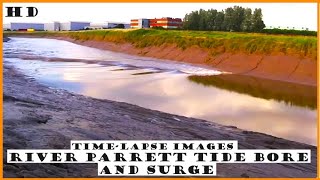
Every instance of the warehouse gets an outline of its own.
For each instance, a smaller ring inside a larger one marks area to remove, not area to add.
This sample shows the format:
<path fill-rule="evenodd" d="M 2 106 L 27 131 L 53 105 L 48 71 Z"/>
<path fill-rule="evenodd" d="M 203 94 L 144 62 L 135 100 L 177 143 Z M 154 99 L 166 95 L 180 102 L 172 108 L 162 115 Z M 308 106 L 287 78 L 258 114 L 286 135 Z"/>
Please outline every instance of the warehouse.
<path fill-rule="evenodd" d="M 60 23 L 58 22 L 54 22 L 50 23 L 45 23 L 44 26 L 44 30 L 47 31 L 60 31 Z"/>
<path fill-rule="evenodd" d="M 181 18 L 175 18 L 167 17 L 163 17 L 163 18 L 145 19 L 132 19 L 131 22 L 131 28 L 151 28 L 160 27 L 168 29 L 174 29 L 181 28 L 182 26 L 182 22 Z"/>
<path fill-rule="evenodd" d="M 108 23 L 106 22 L 91 22 L 89 27 L 88 25 L 86 28 L 87 29 L 107 29 L 108 27 Z"/>
<path fill-rule="evenodd" d="M 69 21 L 71 22 L 66 22 L 60 23 L 60 30 L 63 31 L 72 31 L 81 30 L 86 29 L 84 28 L 90 26 L 90 22 L 81 22 Z"/>
<path fill-rule="evenodd" d="M 129 23 L 117 22 L 107 22 L 108 24 L 108 28 L 119 28 L 120 27 L 121 29 L 121 25 L 124 29 L 126 29 L 130 28 L 130 24 Z"/>
<path fill-rule="evenodd" d="M 15 22 L 14 24 L 12 21 L 12 24 L 11 22 L 7 28 L 13 31 L 27 31 L 28 29 L 32 29 L 38 31 L 43 31 L 44 29 L 44 24 L 42 23 L 19 23 Z"/>
<path fill-rule="evenodd" d="M 7 31 L 11 29 L 11 25 L 9 24 L 3 24 L 3 31 Z"/>
<path fill-rule="evenodd" d="M 130 24 L 131 28 L 150 28 L 149 23 L 149 19 L 132 19 Z"/>
<path fill-rule="evenodd" d="M 86 29 L 105 29 L 118 28 L 122 28 L 126 29 L 130 28 L 130 24 L 129 23 L 119 22 L 111 22 L 105 21 L 107 22 L 95 23 L 97 22 L 91 23 L 90 22 L 90 26 L 86 27 Z"/>
<path fill-rule="evenodd" d="M 150 26 L 151 28 L 156 27 L 160 27 L 170 29 L 174 29 L 182 27 L 182 20 L 179 18 L 163 17 L 165 18 L 159 18 L 151 19 L 149 20 Z"/>

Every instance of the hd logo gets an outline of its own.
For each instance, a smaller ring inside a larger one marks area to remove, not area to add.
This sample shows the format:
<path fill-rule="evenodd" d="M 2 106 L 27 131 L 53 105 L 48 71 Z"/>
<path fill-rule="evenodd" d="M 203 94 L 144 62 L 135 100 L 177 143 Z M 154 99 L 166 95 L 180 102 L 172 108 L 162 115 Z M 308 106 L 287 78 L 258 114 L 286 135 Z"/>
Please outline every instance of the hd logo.
<path fill-rule="evenodd" d="M 7 13 L 6 17 L 22 17 L 21 15 L 22 7 L 6 7 L 7 11 Z M 25 17 L 34 17 L 38 15 L 38 9 L 35 7 L 26 7 L 27 11 L 27 16 Z"/>

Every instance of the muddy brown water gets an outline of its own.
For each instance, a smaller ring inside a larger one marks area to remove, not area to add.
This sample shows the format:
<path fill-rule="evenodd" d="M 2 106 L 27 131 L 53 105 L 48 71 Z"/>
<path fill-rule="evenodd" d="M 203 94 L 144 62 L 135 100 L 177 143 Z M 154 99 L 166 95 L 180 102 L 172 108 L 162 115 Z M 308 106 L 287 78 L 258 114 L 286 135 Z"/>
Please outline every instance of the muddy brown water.
<path fill-rule="evenodd" d="M 13 65 L 28 76 L 48 86 L 55 88 L 60 88 L 92 97 L 130 103 L 151 109 L 185 116 L 198 118 L 244 129 L 268 134 L 287 139 L 314 145 L 316 144 L 317 125 L 316 98 L 316 87 L 255 78 L 237 75 L 232 75 L 205 67 L 188 64 L 129 55 L 91 48 L 60 40 L 32 38 L 13 38 L 9 41 L 4 43 L 4 62 Z"/>

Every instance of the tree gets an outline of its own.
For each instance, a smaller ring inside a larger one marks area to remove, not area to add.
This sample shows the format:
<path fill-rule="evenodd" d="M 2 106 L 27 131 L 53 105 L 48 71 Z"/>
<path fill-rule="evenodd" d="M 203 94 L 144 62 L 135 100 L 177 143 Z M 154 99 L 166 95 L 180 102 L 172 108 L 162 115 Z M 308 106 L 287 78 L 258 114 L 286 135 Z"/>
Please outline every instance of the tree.
<path fill-rule="evenodd" d="M 190 29 L 190 24 L 191 24 L 189 16 L 191 15 L 187 14 L 186 14 L 183 20 L 183 26 L 182 24 L 183 29 Z"/>
<path fill-rule="evenodd" d="M 207 26 L 207 30 L 214 30 L 215 21 L 217 14 L 218 11 L 214 9 L 210 9 L 209 11 L 208 9 L 207 16 L 207 21 L 208 19 Z"/>
<path fill-rule="evenodd" d="M 194 30 L 205 30 L 226 31 L 250 32 L 259 32 L 266 27 L 262 19 L 262 9 L 255 9 L 253 14 L 251 8 L 244 8 L 240 6 L 234 6 L 221 11 L 217 11 L 216 9 L 212 9 L 206 10 L 201 9 L 198 11 L 193 11 L 190 13 L 185 15 L 183 23 L 183 29 Z"/>
<path fill-rule="evenodd" d="M 208 12 L 202 9 L 200 9 L 199 12 L 199 30 L 207 30 L 208 20 L 207 13 Z"/>
<path fill-rule="evenodd" d="M 224 23 L 224 18 L 225 14 L 224 16 L 224 11 L 219 11 L 221 12 L 218 12 L 214 21 L 214 25 L 213 30 L 220 31 L 221 31 L 225 30 Z"/>
<path fill-rule="evenodd" d="M 185 29 L 192 30 L 199 30 L 199 22 L 200 18 L 199 13 L 198 11 L 192 11 L 191 13 L 186 15 L 184 19 L 185 22 L 183 26 Z"/>
<path fill-rule="evenodd" d="M 255 9 L 253 14 L 252 21 L 252 30 L 255 32 L 260 32 L 264 27 L 265 29 L 265 25 L 262 19 L 262 11 L 259 7 L 258 9 Z"/>
<path fill-rule="evenodd" d="M 241 31 L 241 25 L 244 20 L 244 15 L 245 9 L 239 6 L 234 6 L 233 9 L 232 23 L 232 27 L 234 31 Z"/>
<path fill-rule="evenodd" d="M 250 8 L 246 8 L 244 11 L 244 19 L 241 25 L 241 31 L 246 32 L 251 32 L 252 30 L 252 10 Z"/>
<path fill-rule="evenodd" d="M 229 31 L 233 31 L 234 29 L 234 23 L 233 25 L 234 21 L 233 19 L 234 17 L 234 12 L 233 8 L 230 7 L 226 9 L 225 12 L 224 16 L 223 27 L 225 27 L 225 30 Z"/>

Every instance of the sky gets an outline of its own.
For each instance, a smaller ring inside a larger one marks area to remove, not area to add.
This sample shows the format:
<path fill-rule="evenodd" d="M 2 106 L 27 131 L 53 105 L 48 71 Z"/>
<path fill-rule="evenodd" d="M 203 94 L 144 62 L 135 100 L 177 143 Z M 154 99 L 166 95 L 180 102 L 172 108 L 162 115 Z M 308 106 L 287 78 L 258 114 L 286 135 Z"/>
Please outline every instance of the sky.
<path fill-rule="evenodd" d="M 308 28 L 311 30 L 317 30 L 317 3 L 3 3 L 3 12 L 6 12 L 6 7 L 18 6 L 23 7 L 27 7 L 32 6 L 38 8 L 39 12 L 36 17 L 7 17 L 3 16 L 3 23 L 6 24 L 12 22 L 46 22 L 59 21 L 63 22 L 68 21 L 77 21 L 102 22 L 106 21 L 121 22 L 125 22 L 129 23 L 130 19 L 141 18 L 170 17 L 179 18 L 183 18 L 185 14 L 201 8 L 206 10 L 211 8 L 221 10 L 237 5 L 254 9 L 255 8 L 261 8 L 263 13 L 263 19 L 267 27 L 273 27 L 290 28 L 295 27 L 295 29 Z M 22 14 L 27 12 L 24 8 Z"/>

